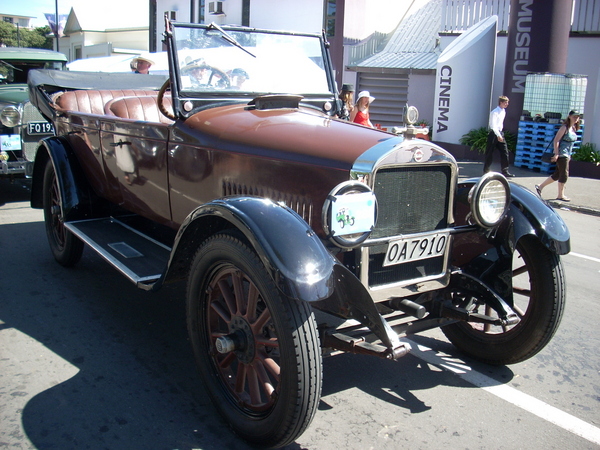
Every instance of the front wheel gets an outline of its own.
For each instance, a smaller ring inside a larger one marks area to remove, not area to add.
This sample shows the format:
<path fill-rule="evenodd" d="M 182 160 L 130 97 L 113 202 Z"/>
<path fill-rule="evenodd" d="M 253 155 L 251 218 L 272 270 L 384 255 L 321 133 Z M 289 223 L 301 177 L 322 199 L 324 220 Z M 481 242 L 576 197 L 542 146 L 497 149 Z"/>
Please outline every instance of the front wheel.
<path fill-rule="evenodd" d="M 53 255 L 57 262 L 66 267 L 74 266 L 81 258 L 85 244 L 65 227 L 62 214 L 61 200 L 58 180 L 52 163 L 49 159 L 45 168 L 43 183 L 43 206 L 45 225 L 48 241 Z"/>
<path fill-rule="evenodd" d="M 289 444 L 304 432 L 315 414 L 320 396 L 322 380 L 321 352 L 314 316 L 306 303 L 285 298 L 278 290 L 255 252 L 233 234 L 223 233 L 212 237 L 200 248 L 195 256 L 188 281 L 187 308 L 188 331 L 200 372 L 215 406 L 238 434 L 250 442 L 264 446 L 277 447 Z"/>
<path fill-rule="evenodd" d="M 563 315 L 566 293 L 564 270 L 558 255 L 550 251 L 534 237 L 526 236 L 517 243 L 513 261 L 513 292 L 514 302 L 513 309 L 521 320 L 514 326 L 494 326 L 475 323 L 459 322 L 441 328 L 445 335 L 459 350 L 483 362 L 498 365 L 511 364 L 521 362 L 533 356 L 545 347 L 556 331 Z M 458 297 L 455 304 L 475 312 L 481 307 L 485 309 L 484 314 L 490 315 L 496 314 L 489 306 L 483 305 L 474 297 Z"/>

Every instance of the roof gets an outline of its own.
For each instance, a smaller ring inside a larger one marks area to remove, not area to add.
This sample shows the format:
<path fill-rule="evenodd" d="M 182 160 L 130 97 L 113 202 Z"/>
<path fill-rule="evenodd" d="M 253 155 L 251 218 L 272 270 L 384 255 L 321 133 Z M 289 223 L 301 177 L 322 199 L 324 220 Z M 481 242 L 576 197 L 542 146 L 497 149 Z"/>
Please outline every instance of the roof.
<path fill-rule="evenodd" d="M 354 64 L 353 68 L 366 69 L 370 68 L 409 69 L 435 69 L 440 52 L 438 31 L 441 25 L 441 14 L 442 0 L 416 0 L 401 21 L 382 51 Z"/>
<path fill-rule="evenodd" d="M 88 31 L 126 30 L 139 29 L 149 29 L 149 20 L 148 7 L 146 2 L 146 8 L 140 8 L 139 13 L 134 15 L 130 14 L 115 14 L 114 10 L 99 8 L 81 8 L 76 10 L 71 7 L 64 30 L 65 35 L 75 32 Z"/>
<path fill-rule="evenodd" d="M 19 60 L 40 61 L 67 61 L 67 57 L 62 53 L 50 50 L 34 48 L 14 47 L 0 47 L 0 60 L 11 61 Z"/>

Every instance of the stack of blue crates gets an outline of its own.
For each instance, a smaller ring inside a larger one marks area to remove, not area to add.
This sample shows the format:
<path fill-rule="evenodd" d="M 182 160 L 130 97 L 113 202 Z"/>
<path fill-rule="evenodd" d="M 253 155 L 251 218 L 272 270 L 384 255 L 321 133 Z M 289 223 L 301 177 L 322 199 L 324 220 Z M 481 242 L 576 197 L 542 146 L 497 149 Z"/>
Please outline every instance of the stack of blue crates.
<path fill-rule="evenodd" d="M 562 123 L 553 123 L 526 121 L 520 121 L 519 125 L 516 150 L 514 165 L 543 173 L 552 173 L 555 169 L 555 164 L 551 163 L 543 163 L 540 158 L 549 144 L 552 149 L 552 142 Z M 574 149 L 580 148 L 583 131 L 583 125 L 578 132 L 578 138 L 574 146 Z"/>

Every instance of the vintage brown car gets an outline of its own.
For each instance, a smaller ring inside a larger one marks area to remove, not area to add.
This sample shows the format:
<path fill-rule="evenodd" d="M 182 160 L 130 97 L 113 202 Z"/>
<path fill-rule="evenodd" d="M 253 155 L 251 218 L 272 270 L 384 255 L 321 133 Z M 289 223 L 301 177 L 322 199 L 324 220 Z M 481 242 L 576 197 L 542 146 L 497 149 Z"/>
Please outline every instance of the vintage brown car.
<path fill-rule="evenodd" d="M 336 119 L 340 107 L 327 44 L 323 36 L 210 25 L 167 23 L 166 39 L 170 61 L 170 77 L 35 71 L 28 77 L 32 101 L 54 125 L 58 135 L 41 141 L 34 167 L 31 205 L 43 209 L 50 248 L 60 265 L 76 264 L 86 243 L 141 289 L 156 290 L 166 283 L 187 279 L 187 327 L 200 372 L 216 407 L 239 435 L 253 443 L 274 447 L 290 444 L 308 427 L 320 401 L 323 356 L 341 351 L 396 359 L 411 351 L 403 336 L 439 327 L 456 347 L 472 357 L 491 364 L 510 364 L 530 358 L 548 343 L 560 323 L 565 300 L 565 279 L 559 255 L 569 252 L 569 232 L 561 218 L 535 194 L 494 173 L 459 183 L 456 159 L 434 143 L 414 138 L 415 131 L 410 125 L 398 135 Z"/>

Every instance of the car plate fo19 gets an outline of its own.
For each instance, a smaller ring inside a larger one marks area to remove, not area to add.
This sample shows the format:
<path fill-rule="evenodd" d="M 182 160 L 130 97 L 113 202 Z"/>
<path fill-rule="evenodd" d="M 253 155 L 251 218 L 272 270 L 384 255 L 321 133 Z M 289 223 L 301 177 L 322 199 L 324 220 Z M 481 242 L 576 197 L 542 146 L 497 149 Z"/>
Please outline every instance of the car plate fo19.
<path fill-rule="evenodd" d="M 383 266 L 388 266 L 440 256 L 444 254 L 448 243 L 448 233 L 436 233 L 431 234 L 400 238 L 389 242 Z"/>
<path fill-rule="evenodd" d="M 54 134 L 54 129 L 52 124 L 47 122 L 28 122 L 28 135 L 41 135 Z"/>

